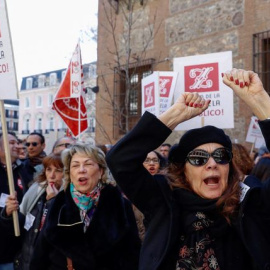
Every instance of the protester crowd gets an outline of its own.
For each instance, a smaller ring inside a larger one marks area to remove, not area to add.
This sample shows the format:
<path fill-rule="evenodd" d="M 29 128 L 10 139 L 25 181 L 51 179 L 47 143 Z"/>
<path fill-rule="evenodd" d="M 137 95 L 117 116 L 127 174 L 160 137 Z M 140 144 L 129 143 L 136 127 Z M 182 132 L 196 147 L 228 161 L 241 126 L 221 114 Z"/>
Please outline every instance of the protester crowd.
<path fill-rule="evenodd" d="M 270 99 L 257 75 L 250 71 L 233 69 L 223 75 L 223 80 L 258 118 L 266 144 L 258 149 L 257 155 L 251 154 L 245 145 L 232 142 L 222 129 L 211 126 L 188 130 L 175 145 L 166 139 L 177 125 L 200 114 L 208 108 L 209 101 L 195 93 L 185 93 L 165 112 L 157 117 L 146 111 L 132 131 L 114 145 L 97 145 L 93 147 L 69 137 L 63 137 L 56 140 L 49 154 L 44 151 L 46 144 L 44 136 L 37 132 L 30 133 L 23 142 L 13 133 L 8 133 L 8 146 L 11 157 L 15 194 L 10 196 L 5 152 L 2 134 L 0 137 L 0 235 L 1 239 L 0 256 L 0 270 L 53 270 L 70 269 L 83 270 L 156 270 L 213 269 L 217 270 L 245 269 L 249 270 L 270 269 L 270 205 L 269 201 L 270 189 Z M 14 236 L 13 211 L 18 211 L 20 236 Z"/>

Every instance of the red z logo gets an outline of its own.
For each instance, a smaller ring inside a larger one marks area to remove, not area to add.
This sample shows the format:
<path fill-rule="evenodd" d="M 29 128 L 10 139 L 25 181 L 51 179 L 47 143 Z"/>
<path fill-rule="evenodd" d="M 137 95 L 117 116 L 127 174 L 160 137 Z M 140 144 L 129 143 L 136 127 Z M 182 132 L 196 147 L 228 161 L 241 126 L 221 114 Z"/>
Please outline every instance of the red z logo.
<path fill-rule="evenodd" d="M 145 103 L 145 107 L 149 107 L 154 105 L 155 100 L 154 95 L 154 83 L 149 83 L 151 84 L 146 85 L 144 91 L 144 97 Z"/>
<path fill-rule="evenodd" d="M 212 63 L 210 64 L 197 65 L 191 66 L 187 66 L 184 68 L 185 72 L 185 92 L 202 92 L 219 91 L 219 80 L 218 63 Z"/>
<path fill-rule="evenodd" d="M 160 94 L 161 97 L 168 97 L 169 95 L 172 83 L 172 81 L 173 77 L 171 76 L 160 76 L 159 82 Z"/>

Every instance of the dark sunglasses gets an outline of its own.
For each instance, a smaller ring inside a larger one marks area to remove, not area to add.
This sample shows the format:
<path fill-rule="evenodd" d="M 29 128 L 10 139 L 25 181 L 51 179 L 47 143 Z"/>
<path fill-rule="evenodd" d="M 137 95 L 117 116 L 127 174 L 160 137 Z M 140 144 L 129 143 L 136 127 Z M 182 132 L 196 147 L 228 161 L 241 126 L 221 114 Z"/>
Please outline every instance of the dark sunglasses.
<path fill-rule="evenodd" d="M 56 148 L 64 146 L 66 148 L 70 148 L 71 146 L 71 144 L 69 143 L 62 143 L 64 144 L 60 144 L 54 147 Z"/>
<path fill-rule="evenodd" d="M 39 144 L 36 142 L 34 142 L 30 143 L 28 142 L 24 144 L 28 147 L 31 145 L 35 147 Z"/>
<path fill-rule="evenodd" d="M 215 161 L 216 163 L 224 165 L 229 163 L 232 159 L 233 155 L 231 151 L 229 149 L 225 148 L 217 148 L 217 149 L 212 152 L 213 153 L 208 153 L 207 151 L 200 149 L 195 149 L 188 153 L 186 160 L 187 161 L 192 165 L 195 166 L 201 166 L 205 165 L 208 161 L 211 156 Z"/>

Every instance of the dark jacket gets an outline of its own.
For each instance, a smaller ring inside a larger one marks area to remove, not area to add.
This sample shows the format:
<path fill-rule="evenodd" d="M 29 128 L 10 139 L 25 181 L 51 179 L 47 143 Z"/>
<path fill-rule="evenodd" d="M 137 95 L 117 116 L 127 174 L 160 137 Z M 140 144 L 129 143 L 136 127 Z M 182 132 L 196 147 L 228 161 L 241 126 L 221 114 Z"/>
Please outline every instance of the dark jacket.
<path fill-rule="evenodd" d="M 20 206 L 20 224 L 21 230 L 22 246 L 20 250 L 16 256 L 14 264 L 16 269 L 24 270 L 29 268 L 30 262 L 34 249 L 36 241 L 40 232 L 42 228 L 42 225 L 45 220 L 48 209 L 52 201 L 52 199 L 48 201 L 46 199 L 46 185 L 35 182 L 30 188 L 28 192 L 25 195 L 22 203 Z M 24 227 L 25 221 L 25 217 L 28 213 L 35 218 L 31 227 L 27 231 Z"/>
<path fill-rule="evenodd" d="M 31 270 L 56 270 L 67 269 L 67 257 L 72 259 L 74 269 L 79 270 L 84 270 L 88 269 L 95 270 L 137 270 L 140 245 L 136 223 L 130 202 L 123 198 L 118 188 L 108 185 L 101 191 L 99 202 L 86 233 L 83 232 L 83 224 L 80 217 L 79 209 L 74 202 L 68 189 L 59 193 L 55 198 L 49 211 L 44 227 L 39 236 L 30 267 Z"/>
<path fill-rule="evenodd" d="M 21 238 L 14 235 L 13 223 L 6 222 L 5 220 L 0 220 L 0 237 L 1 241 L 0 250 L 0 264 L 13 262 L 15 255 L 20 247 L 21 243 Z M 28 185 L 33 179 L 34 169 L 26 165 L 19 160 L 17 160 L 13 165 L 13 171 L 14 185 L 17 196 L 19 203 L 22 201 L 23 196 L 28 189 Z M 8 179 L 6 169 L 2 166 L 0 166 L 0 194 L 2 193 L 9 194 L 9 190 Z M 0 206 L 0 213 L 3 210 Z"/>
<path fill-rule="evenodd" d="M 159 147 L 171 133 L 171 130 L 150 113 L 146 112 L 132 131 L 129 133 L 114 146 L 106 156 L 107 163 L 113 176 L 129 199 L 143 212 L 148 223 L 145 239 L 142 246 L 139 268 L 141 270 L 153 270 L 157 269 L 168 270 L 175 270 L 178 249 L 177 240 L 181 233 L 181 209 L 175 202 L 173 198 L 173 194 L 164 176 L 151 176 L 143 166 L 143 162 L 148 152 Z M 225 261 L 226 267 L 222 269 L 241 269 L 235 265 L 237 264 L 242 265 L 250 262 L 251 258 L 255 260 L 260 269 L 269 269 L 270 265 L 270 241 L 269 236 L 270 232 L 269 227 L 270 218 L 269 203 L 267 200 L 270 194 L 269 186 L 266 185 L 262 186 L 253 178 L 248 178 L 246 183 L 252 186 L 247 193 L 241 207 L 239 215 L 228 235 L 223 235 L 229 256 L 235 263 L 232 267 L 228 267 L 228 262 Z M 268 146 L 270 146 L 270 120 L 260 122 L 260 124 Z M 247 254 L 247 250 L 249 254 L 245 260 L 238 261 L 238 254 Z M 234 250 L 231 254 L 229 249 Z M 255 197 L 258 201 L 254 201 Z"/>

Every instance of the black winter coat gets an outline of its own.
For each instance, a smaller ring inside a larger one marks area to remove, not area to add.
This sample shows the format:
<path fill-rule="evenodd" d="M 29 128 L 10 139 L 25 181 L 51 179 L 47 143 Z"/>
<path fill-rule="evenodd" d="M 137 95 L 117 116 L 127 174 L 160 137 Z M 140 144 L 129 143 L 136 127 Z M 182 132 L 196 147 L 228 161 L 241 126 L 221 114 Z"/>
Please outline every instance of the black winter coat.
<path fill-rule="evenodd" d="M 49 210 L 44 227 L 39 236 L 30 266 L 30 270 L 67 270 L 67 257 L 72 259 L 74 269 L 79 270 L 137 270 L 139 257 L 140 243 L 135 218 L 129 201 L 123 198 L 118 188 L 108 185 L 102 189 L 98 205 L 86 233 L 83 232 L 83 224 L 80 217 L 79 209 L 74 202 L 68 188 L 66 192 L 62 191 L 56 196 Z"/>
<path fill-rule="evenodd" d="M 181 233 L 181 207 L 174 201 L 173 192 L 170 188 L 164 176 L 160 175 L 156 176 L 151 176 L 143 166 L 143 162 L 148 152 L 159 147 L 171 133 L 171 130 L 150 113 L 146 112 L 132 131 L 123 138 L 107 153 L 106 158 L 107 163 L 114 178 L 127 196 L 144 215 L 148 223 L 144 242 L 142 246 L 139 266 L 139 270 L 175 270 L 178 253 L 178 240 Z M 224 267 L 220 270 L 245 269 L 252 269 L 251 261 L 254 260 L 260 269 L 270 269 L 270 219 L 269 202 L 270 192 L 269 183 L 262 185 L 256 178 L 248 177 L 246 180 L 246 184 L 252 187 L 247 192 L 244 199 L 241 204 L 239 215 L 233 226 L 229 230 L 227 234 L 223 234 L 218 242 L 219 246 L 225 253 L 219 255 Z M 270 147 L 270 120 L 266 120 L 259 123 L 266 140 L 267 146 Z"/>
<path fill-rule="evenodd" d="M 20 248 L 21 244 L 21 238 L 14 235 L 13 223 L 6 222 L 6 220 L 0 220 L 0 237 L 1 241 L 0 250 L 0 264 L 13 262 L 14 258 L 16 254 Z M 33 180 L 33 176 L 35 171 L 34 168 L 28 166 L 17 159 L 16 164 L 13 164 L 13 174 L 15 191 L 17 192 L 17 198 L 20 204 L 24 195 L 28 189 L 29 183 Z M 9 194 L 9 190 L 8 179 L 6 170 L 0 165 L 0 194 L 2 193 Z M 0 212 L 4 211 L 0 206 Z"/>

